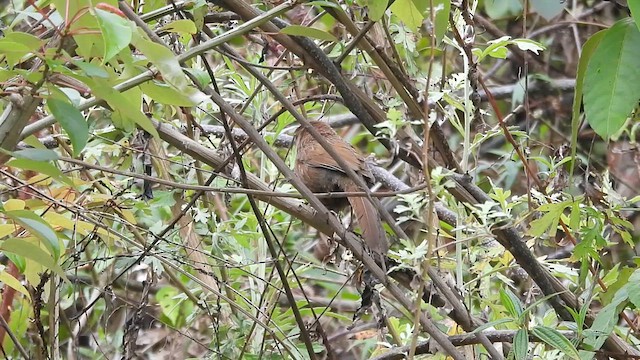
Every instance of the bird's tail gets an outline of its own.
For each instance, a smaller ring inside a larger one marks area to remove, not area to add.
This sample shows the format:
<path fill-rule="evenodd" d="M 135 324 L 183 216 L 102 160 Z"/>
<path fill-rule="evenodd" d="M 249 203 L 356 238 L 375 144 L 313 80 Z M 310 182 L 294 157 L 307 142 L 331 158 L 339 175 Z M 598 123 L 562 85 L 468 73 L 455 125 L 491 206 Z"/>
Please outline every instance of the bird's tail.
<path fill-rule="evenodd" d="M 388 252 L 389 246 L 381 221 L 380 216 L 377 210 L 369 199 L 365 197 L 348 196 L 348 199 L 359 226 L 362 232 L 362 236 L 370 250 L 384 258 Z M 355 192 L 362 191 L 355 184 L 351 184 L 343 189 L 347 192 Z"/>

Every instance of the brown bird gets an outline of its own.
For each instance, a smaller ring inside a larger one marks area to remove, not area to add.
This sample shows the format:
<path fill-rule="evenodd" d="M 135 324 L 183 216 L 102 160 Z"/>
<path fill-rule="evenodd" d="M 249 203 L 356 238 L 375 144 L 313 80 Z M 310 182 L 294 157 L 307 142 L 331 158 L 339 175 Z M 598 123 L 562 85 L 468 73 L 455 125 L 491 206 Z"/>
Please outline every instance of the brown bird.
<path fill-rule="evenodd" d="M 295 130 L 297 155 L 295 165 L 295 172 L 313 193 L 356 192 L 363 191 L 346 173 L 306 129 L 301 126 Z M 362 236 L 370 250 L 379 255 L 385 256 L 389 247 L 378 211 L 367 197 L 350 196 L 345 198 L 321 198 L 321 202 L 329 209 L 338 212 L 349 204 L 362 231 Z M 327 124 L 319 121 L 309 122 L 333 148 L 341 158 L 353 171 L 364 179 L 367 184 L 371 185 L 374 179 L 371 171 L 367 168 L 364 157 L 357 152 L 351 145 L 346 142 Z"/>

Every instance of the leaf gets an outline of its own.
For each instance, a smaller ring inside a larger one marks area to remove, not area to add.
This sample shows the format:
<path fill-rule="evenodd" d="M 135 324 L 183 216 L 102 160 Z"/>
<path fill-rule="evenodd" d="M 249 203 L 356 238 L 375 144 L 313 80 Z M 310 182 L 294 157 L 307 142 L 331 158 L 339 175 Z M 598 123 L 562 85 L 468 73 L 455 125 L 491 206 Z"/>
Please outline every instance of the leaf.
<path fill-rule="evenodd" d="M 368 16 L 370 20 L 375 21 L 379 21 L 384 15 L 388 6 L 389 0 L 365 0 L 364 3 L 368 9 Z"/>
<path fill-rule="evenodd" d="M 424 19 L 423 13 L 426 9 L 427 1 L 422 1 L 418 3 L 414 0 L 396 0 L 390 7 L 390 9 L 394 15 L 398 17 L 407 27 L 410 31 L 415 32 L 417 28 L 421 26 Z M 424 5 L 419 8 L 418 5 Z"/>
<path fill-rule="evenodd" d="M 628 289 L 629 300 L 637 307 L 635 308 L 640 308 L 640 269 L 639 269 L 634 271 L 634 272 L 629 278 L 628 284 L 629 290 Z"/>
<path fill-rule="evenodd" d="M 30 233 L 41 241 L 50 252 L 54 259 L 60 259 L 60 243 L 57 235 L 51 226 L 38 215 L 31 211 L 27 210 L 6 211 L 4 214 L 12 219 Z"/>
<path fill-rule="evenodd" d="M 557 0 L 531 0 L 531 5 L 534 10 L 546 20 L 549 21 L 558 15 L 564 10 L 566 2 Z"/>
<path fill-rule="evenodd" d="M 607 140 L 621 129 L 640 98 L 640 81 L 635 81 L 640 79 L 640 30 L 627 18 L 614 24 L 605 34 L 602 40 L 589 61 L 584 81 L 584 108 L 587 120 L 595 132 Z"/>
<path fill-rule="evenodd" d="M 189 107 L 194 105 L 192 100 L 181 93 L 173 87 L 169 86 L 169 85 L 153 81 L 151 81 L 140 85 L 140 88 L 144 94 L 148 96 L 158 103 L 169 105 L 184 106 Z"/>
<path fill-rule="evenodd" d="M 577 150 L 577 142 L 580 112 L 582 101 L 584 80 L 588 63 L 604 36 L 608 30 L 601 30 L 590 37 L 583 46 L 577 69 L 572 114 L 571 128 L 572 132 L 571 137 L 571 157 L 570 176 L 573 177 L 573 172 Z"/>
<path fill-rule="evenodd" d="M 37 161 L 47 161 L 58 160 L 59 158 L 58 154 L 52 150 L 44 149 L 22 149 L 24 150 L 19 150 L 12 153 L 15 158 L 27 159 Z"/>
<path fill-rule="evenodd" d="M 508 314 L 514 318 L 518 318 L 522 315 L 523 311 L 523 307 L 519 299 L 511 290 L 507 289 L 500 289 L 500 297 L 502 305 L 506 307 Z"/>
<path fill-rule="evenodd" d="M 132 28 L 129 21 L 115 14 L 96 8 L 95 11 L 96 17 L 103 36 L 104 46 L 103 64 L 110 60 L 121 51 L 129 46 L 132 38 Z"/>
<path fill-rule="evenodd" d="M 26 204 L 24 200 L 18 199 L 9 199 L 4 203 L 2 207 L 3 207 L 5 211 L 22 210 L 24 209 Z M 1 237 L 7 234 L 9 233 L 7 233 L 3 235 L 3 233 L 0 229 L 0 237 Z M 6 225 L 10 227 L 8 228 L 12 228 L 14 227 L 10 225 Z M 7 224 L 2 224 L 1 226 Z"/>
<path fill-rule="evenodd" d="M 435 27 L 436 45 L 438 45 L 443 39 L 446 32 L 448 28 L 449 22 L 449 17 L 451 6 L 450 0 L 433 0 L 433 3 L 435 15 Z M 427 14 L 428 18 L 431 15 Z"/>
<path fill-rule="evenodd" d="M 20 63 L 20 60 L 27 54 L 31 53 L 30 49 L 26 46 L 17 42 L 11 41 L 4 39 L 0 39 L 0 53 L 6 56 L 7 63 L 11 65 Z"/>
<path fill-rule="evenodd" d="M 290 25 L 280 30 L 280 33 L 297 36 L 304 36 L 321 40 L 333 42 L 338 44 L 339 40 L 336 37 L 329 33 L 323 30 L 311 27 L 298 25 Z"/>
<path fill-rule="evenodd" d="M 520 0 L 484 0 L 484 7 L 487 14 L 490 18 L 495 19 L 501 18 L 509 16 L 514 16 L 521 13 L 523 9 L 522 4 Z"/>
<path fill-rule="evenodd" d="M 135 33 L 133 45 L 142 52 L 147 58 L 161 73 L 164 81 L 179 91 L 191 100 L 194 106 L 209 98 L 207 96 L 192 86 L 192 85 L 187 79 L 175 55 L 166 47 L 148 40 L 141 33 Z"/>
<path fill-rule="evenodd" d="M 42 161 L 38 161 L 22 158 L 17 158 L 8 162 L 6 165 L 19 168 L 26 170 L 30 170 L 47 175 L 51 177 L 67 184 L 73 187 L 73 182 L 66 176 L 55 166 L 47 162 Z"/>
<path fill-rule="evenodd" d="M 556 330 L 548 327 L 542 326 L 538 326 L 531 329 L 531 333 L 538 338 L 547 344 L 563 352 L 567 356 L 573 359 L 579 359 L 580 357 L 578 352 L 574 345 L 569 341 L 566 337 Z"/>
<path fill-rule="evenodd" d="M 109 82 L 99 78 L 85 80 L 86 84 L 90 87 L 95 96 L 104 100 L 114 109 L 114 125 L 116 121 L 115 117 L 119 116 L 123 119 L 133 122 L 149 133 L 154 137 L 158 137 L 157 131 L 148 117 L 141 112 L 139 107 L 135 105 L 134 100 L 127 97 L 113 88 Z"/>
<path fill-rule="evenodd" d="M 169 325 L 173 326 L 177 323 L 180 312 L 179 306 L 180 302 L 176 297 L 178 295 L 178 291 L 175 288 L 167 286 L 159 289 L 155 296 L 157 301 L 161 308 L 163 315 L 170 321 Z"/>
<path fill-rule="evenodd" d="M 196 25 L 193 21 L 186 19 L 180 19 L 182 20 L 177 20 L 164 25 L 161 29 L 169 32 L 189 34 L 195 34 L 197 31 Z"/>
<path fill-rule="evenodd" d="M 635 22 L 637 27 L 640 29 L 640 1 L 634 0 L 632 0 L 627 2 L 627 4 L 630 10 L 632 18 L 633 18 Z"/>
<path fill-rule="evenodd" d="M 21 284 L 19 280 L 9 273 L 5 271 L 1 272 L 0 273 L 0 281 L 19 292 L 26 296 L 29 300 L 30 299 L 30 295 L 27 289 Z"/>
<path fill-rule="evenodd" d="M 529 341 L 528 337 L 528 333 L 526 329 L 519 329 L 516 333 L 513 340 L 513 351 L 515 359 L 527 359 Z"/>
<path fill-rule="evenodd" d="M 22 239 L 16 238 L 11 238 L 2 242 L 0 249 L 32 260 L 41 265 L 45 268 L 52 271 L 68 282 L 68 280 L 62 269 L 50 255 L 36 245 Z"/>
<path fill-rule="evenodd" d="M 66 132 L 72 144 L 74 157 L 78 156 L 82 151 L 86 145 L 89 137 L 89 127 L 81 112 L 68 102 L 54 98 L 49 98 L 47 101 L 47 105 L 49 109 L 59 123 Z"/>

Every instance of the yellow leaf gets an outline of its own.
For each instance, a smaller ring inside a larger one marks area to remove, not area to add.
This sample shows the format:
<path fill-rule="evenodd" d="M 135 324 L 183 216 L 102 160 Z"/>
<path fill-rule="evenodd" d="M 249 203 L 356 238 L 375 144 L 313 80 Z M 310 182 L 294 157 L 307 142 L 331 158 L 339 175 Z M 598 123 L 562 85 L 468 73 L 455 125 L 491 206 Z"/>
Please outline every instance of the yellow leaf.
<path fill-rule="evenodd" d="M 10 224 L 0 224 L 0 238 L 2 238 L 13 233 L 16 229 L 16 228 L 14 225 Z"/>
<path fill-rule="evenodd" d="M 25 207 L 25 203 L 23 200 L 17 199 L 11 199 L 6 201 L 3 205 L 4 209 L 8 211 L 19 210 L 23 210 Z"/>
<path fill-rule="evenodd" d="M 29 300 L 30 299 L 30 295 L 27 290 L 20 282 L 20 281 L 10 274 L 8 272 L 4 271 L 4 272 L 0 273 L 0 281 L 19 292 L 26 296 Z"/>
<path fill-rule="evenodd" d="M 131 211 L 124 209 L 121 210 L 122 215 L 126 221 L 127 221 L 131 224 L 137 224 L 136 218 L 135 217 Z"/>

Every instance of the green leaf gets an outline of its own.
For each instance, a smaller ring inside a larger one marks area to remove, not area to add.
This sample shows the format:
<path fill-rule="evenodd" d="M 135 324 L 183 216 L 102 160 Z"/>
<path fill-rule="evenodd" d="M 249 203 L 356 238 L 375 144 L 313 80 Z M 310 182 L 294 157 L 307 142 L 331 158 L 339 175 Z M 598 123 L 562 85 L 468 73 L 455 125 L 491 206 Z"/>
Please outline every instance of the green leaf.
<path fill-rule="evenodd" d="M 340 41 L 336 37 L 329 33 L 323 30 L 311 27 L 304 26 L 298 25 L 290 25 L 280 30 L 280 33 L 297 36 L 303 36 L 336 43 Z"/>
<path fill-rule="evenodd" d="M 169 32 L 189 34 L 195 34 L 197 31 L 196 25 L 193 21 L 186 19 L 180 19 L 182 20 L 177 20 L 164 25 L 161 29 Z"/>
<path fill-rule="evenodd" d="M 147 82 L 140 85 L 140 88 L 144 94 L 150 97 L 154 100 L 159 103 L 170 105 L 183 106 L 189 107 L 194 105 L 192 100 L 184 95 L 174 88 L 166 84 L 160 83 L 154 81 L 152 82 Z"/>
<path fill-rule="evenodd" d="M 93 77 L 97 77 L 106 79 L 109 78 L 109 74 L 105 71 L 103 67 L 94 64 L 79 60 L 73 60 L 73 64 L 79 68 L 88 76 Z"/>
<path fill-rule="evenodd" d="M 47 105 L 49 109 L 59 123 L 66 132 L 72 144 L 74 157 L 79 155 L 86 145 L 89 137 L 89 127 L 82 114 L 82 113 L 71 104 L 66 101 L 53 98 L 49 98 L 47 101 Z"/>
<path fill-rule="evenodd" d="M 640 30 L 628 18 L 616 23 L 607 31 L 588 64 L 584 82 L 584 108 L 587 120 L 595 132 L 603 138 L 608 139 L 620 130 L 628 117 L 637 104 L 640 97 L 640 69 Z"/>
<path fill-rule="evenodd" d="M 538 326 L 531 329 L 531 333 L 538 338 L 547 344 L 563 352 L 564 354 L 572 359 L 579 359 L 580 357 L 578 352 L 574 345 L 569 341 L 566 337 L 556 330 L 548 327 Z"/>
<path fill-rule="evenodd" d="M 4 41 L 16 42 L 30 50 L 30 52 L 36 52 L 40 50 L 44 43 L 45 42 L 33 35 L 23 32 L 8 32 L 1 41 Z"/>
<path fill-rule="evenodd" d="M 47 175 L 59 181 L 63 182 L 68 185 L 73 186 L 73 182 L 66 176 L 55 166 L 47 162 L 41 161 L 37 161 L 24 158 L 17 158 L 8 162 L 6 165 L 19 168 L 26 170 L 31 170 L 43 174 Z"/>
<path fill-rule="evenodd" d="M 24 295 L 29 299 L 30 299 L 30 295 L 27 289 L 22 285 L 18 279 L 17 279 L 12 275 L 6 271 L 2 271 L 4 272 L 0 272 L 0 282 L 2 282 L 8 286 L 23 294 Z"/>
<path fill-rule="evenodd" d="M 513 340 L 513 350 L 515 359 L 527 359 L 529 341 L 528 337 L 528 333 L 526 329 L 519 329 L 516 333 Z"/>
<path fill-rule="evenodd" d="M 180 300 L 175 298 L 178 294 L 178 292 L 175 288 L 168 286 L 160 288 L 155 296 L 157 301 L 161 308 L 163 315 L 168 319 L 170 323 L 169 325 L 175 326 L 177 324 L 180 313 Z"/>
<path fill-rule="evenodd" d="M 514 16 L 520 14 L 523 10 L 521 0 L 484 0 L 484 7 L 487 14 L 490 18 L 495 19 L 501 18 L 509 16 Z"/>
<path fill-rule="evenodd" d="M 391 11 L 396 16 L 405 24 L 410 31 L 414 32 L 421 26 L 424 19 L 424 12 L 427 7 L 428 1 L 404 0 L 396 0 L 390 7 Z"/>
<path fill-rule="evenodd" d="M 637 269 L 629 278 L 628 284 L 629 290 L 628 289 L 629 300 L 637 307 L 635 308 L 640 308 L 640 269 Z"/>
<path fill-rule="evenodd" d="M 188 81 L 186 76 L 183 72 L 182 68 L 175 56 L 168 48 L 159 44 L 153 42 L 145 38 L 142 33 L 136 33 L 133 42 L 134 46 L 142 52 L 147 58 L 160 72 L 165 82 L 179 91 L 186 97 L 190 99 L 194 106 L 209 98 L 198 90 Z"/>
<path fill-rule="evenodd" d="M 363 4 L 367 6 L 369 19 L 373 21 L 379 21 L 383 17 L 386 10 L 388 6 L 389 0 L 365 0 Z"/>
<path fill-rule="evenodd" d="M 523 311 L 523 307 L 519 299 L 511 290 L 507 289 L 500 289 L 500 296 L 501 302 L 506 309 L 510 316 L 514 318 L 518 318 L 522 315 Z"/>
<path fill-rule="evenodd" d="M 14 210 L 5 212 L 5 215 L 12 219 L 26 230 L 32 235 L 42 241 L 45 246 L 50 252 L 54 259 L 60 259 L 60 242 L 53 228 L 38 215 L 31 211 L 27 210 Z"/>
<path fill-rule="evenodd" d="M 134 99 L 131 99 L 114 89 L 109 82 L 99 78 L 85 79 L 86 84 L 90 87 L 95 96 L 104 100 L 114 109 L 113 120 L 117 127 L 117 121 L 121 120 L 135 123 L 154 137 L 158 137 L 157 131 L 147 116 L 141 112 L 140 107 L 135 104 Z M 126 126 L 121 126 L 125 128 Z"/>
<path fill-rule="evenodd" d="M 450 0 L 433 0 L 433 3 L 435 15 L 435 25 L 436 45 L 438 45 L 443 39 L 446 32 L 448 28 L 449 22 L 449 15 L 451 7 L 451 3 Z M 427 13 L 427 17 L 431 16 Z"/>
<path fill-rule="evenodd" d="M 577 69 L 573 103 L 571 128 L 572 132 L 571 137 L 571 157 L 570 176 L 572 177 L 574 168 L 577 149 L 577 140 L 579 123 L 580 111 L 582 103 L 583 88 L 585 75 L 587 70 L 587 66 L 593 54 L 608 30 L 601 30 L 590 37 L 583 46 Z"/>
<path fill-rule="evenodd" d="M 47 161 L 58 160 L 59 158 L 58 154 L 52 150 L 44 149 L 26 149 L 13 152 L 12 155 L 17 158 L 28 159 L 36 161 Z"/>
<path fill-rule="evenodd" d="M 627 4 L 630 10 L 632 18 L 633 18 L 635 22 L 637 27 L 640 29 L 640 1 L 634 0 L 632 0 L 627 2 Z"/>
<path fill-rule="evenodd" d="M 21 58 L 25 56 L 26 54 L 31 53 L 30 49 L 26 46 L 17 42 L 11 41 L 4 39 L 0 39 L 0 53 L 6 56 L 7 63 L 11 66 L 20 62 Z"/>
<path fill-rule="evenodd" d="M 117 15 L 100 9 L 95 9 L 96 18 L 103 36 L 104 46 L 103 64 L 107 62 L 124 49 L 128 47 L 132 39 L 132 29 L 131 24 L 128 20 L 124 19 Z"/>
<path fill-rule="evenodd" d="M 565 2 L 556 0 L 531 0 L 531 5 L 534 10 L 546 20 L 549 21 L 558 15 L 563 11 L 565 6 Z"/>
<path fill-rule="evenodd" d="M 48 254 L 38 246 L 23 239 L 15 238 L 11 238 L 2 242 L 0 248 L 4 251 L 12 253 L 34 261 L 49 270 L 50 270 L 58 275 L 67 282 L 69 281 L 61 267 L 57 263 L 52 256 Z"/>

